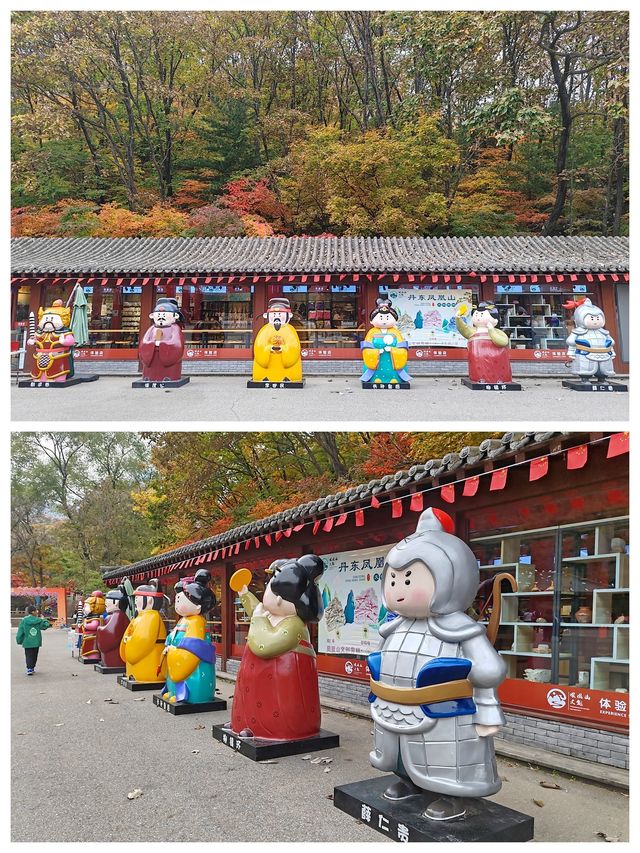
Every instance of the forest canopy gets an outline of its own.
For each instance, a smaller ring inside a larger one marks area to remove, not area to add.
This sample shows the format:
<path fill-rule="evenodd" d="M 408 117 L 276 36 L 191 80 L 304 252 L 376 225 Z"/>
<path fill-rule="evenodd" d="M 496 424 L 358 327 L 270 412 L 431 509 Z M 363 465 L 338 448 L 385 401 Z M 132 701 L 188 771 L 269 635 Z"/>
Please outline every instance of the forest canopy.
<path fill-rule="evenodd" d="M 37 11 L 12 14 L 12 227 L 15 236 L 144 236 L 397 235 L 626 234 L 628 227 L 628 13 L 616 11 L 524 12 L 225 11 L 177 12 Z"/>

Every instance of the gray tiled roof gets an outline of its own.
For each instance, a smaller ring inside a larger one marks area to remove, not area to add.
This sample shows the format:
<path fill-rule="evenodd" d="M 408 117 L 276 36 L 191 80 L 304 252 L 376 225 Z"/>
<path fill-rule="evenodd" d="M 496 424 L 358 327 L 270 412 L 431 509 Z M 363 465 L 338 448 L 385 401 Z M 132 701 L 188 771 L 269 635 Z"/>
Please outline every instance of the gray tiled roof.
<path fill-rule="evenodd" d="M 454 474 L 460 476 L 493 460 L 508 462 L 518 452 L 544 452 L 554 440 L 570 437 L 570 444 L 579 444 L 585 441 L 585 433 L 543 432 L 508 432 L 499 439 L 487 439 L 479 446 L 468 446 L 455 453 L 448 453 L 441 459 L 434 459 L 345 490 L 231 529 L 222 533 L 125 566 L 103 568 L 103 579 L 119 578 L 145 572 L 152 572 L 169 565 L 241 542 L 254 537 L 281 530 L 338 512 L 369 504 L 373 494 L 381 501 L 408 494 L 413 486 L 425 488 L 436 478 Z"/>
<path fill-rule="evenodd" d="M 229 273 L 435 272 L 626 272 L 629 265 L 628 239 L 619 237 L 527 237 L 462 237 L 458 238 L 384 237 L 152 238 L 13 238 L 12 243 L 12 273 L 18 275 L 34 274 L 145 273 L 168 274 Z"/>

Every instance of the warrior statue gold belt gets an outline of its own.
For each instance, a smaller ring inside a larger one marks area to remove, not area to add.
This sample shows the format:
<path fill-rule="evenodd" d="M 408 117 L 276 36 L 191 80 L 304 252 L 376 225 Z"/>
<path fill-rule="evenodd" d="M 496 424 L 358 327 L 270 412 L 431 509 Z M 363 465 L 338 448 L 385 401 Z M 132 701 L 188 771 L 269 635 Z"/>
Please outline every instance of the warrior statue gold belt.
<path fill-rule="evenodd" d="M 415 688 L 403 688 L 384 684 L 370 677 L 370 688 L 372 693 L 379 698 L 399 704 L 410 705 L 421 705 L 472 697 L 473 687 L 469 679 L 461 679 L 439 684 Z"/>
<path fill-rule="evenodd" d="M 591 347 L 579 344 L 576 344 L 575 348 L 581 352 L 590 353 L 610 353 L 613 347 Z"/>

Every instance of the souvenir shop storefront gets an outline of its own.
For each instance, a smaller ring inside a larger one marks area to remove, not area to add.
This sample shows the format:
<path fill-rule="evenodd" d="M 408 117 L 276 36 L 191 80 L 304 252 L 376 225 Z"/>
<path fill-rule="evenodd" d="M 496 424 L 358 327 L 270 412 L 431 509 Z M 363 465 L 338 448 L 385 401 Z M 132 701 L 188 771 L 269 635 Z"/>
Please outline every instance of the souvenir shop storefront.
<path fill-rule="evenodd" d="M 148 326 L 148 316 L 159 295 L 177 298 L 185 318 L 186 370 L 191 362 L 219 363 L 214 372 L 237 372 L 237 362 L 251 363 L 253 339 L 270 298 L 288 297 L 306 362 L 334 361 L 344 367 L 360 359 L 360 343 L 367 331 L 369 315 L 379 296 L 390 297 L 399 314 L 399 327 L 410 343 L 412 361 L 427 370 L 429 362 L 448 363 L 457 373 L 466 357 L 466 341 L 455 329 L 454 314 L 459 302 L 495 301 L 501 316 L 501 325 L 511 338 L 511 357 L 518 373 L 531 364 L 548 365 L 550 372 L 562 369 L 572 312 L 562 307 L 566 301 L 586 297 L 602 307 L 617 345 L 616 371 L 628 371 L 628 241 L 623 238 L 572 237 L 568 238 L 275 238 L 105 239 L 16 238 L 12 242 L 12 329 L 26 328 L 29 314 L 59 298 L 67 303 L 77 283 L 82 286 L 88 303 L 90 343 L 76 351 L 76 358 L 97 363 L 91 369 L 106 372 L 114 362 L 137 362 L 137 343 Z"/>
<path fill-rule="evenodd" d="M 563 736 L 572 755 L 583 757 L 588 741 L 574 733 L 589 728 L 611 742 L 611 735 L 627 740 L 629 711 L 629 579 L 628 434 L 577 433 L 511 433 L 394 475 L 133 564 L 104 572 L 105 583 L 112 587 L 128 576 L 134 585 L 155 576 L 171 598 L 176 580 L 203 566 L 211 570 L 218 606 L 212 618 L 219 668 L 235 673 L 245 645 L 248 624 L 244 611 L 227 582 L 234 571 L 244 566 L 252 571 L 251 590 L 260 598 L 265 588 L 265 571 L 274 559 L 313 552 L 325 557 L 326 569 L 319 582 L 326 613 L 312 633 L 323 694 L 366 704 L 368 681 L 366 655 L 379 647 L 378 623 L 387 616 L 380 598 L 380 577 L 386 553 L 394 543 L 414 531 L 419 513 L 429 505 L 443 509 L 454 518 L 458 535 L 467 539 L 477 557 L 482 581 L 472 615 L 487 622 L 498 603 L 492 596 L 493 577 L 504 571 L 515 577 L 517 591 L 503 581 L 496 647 L 507 663 L 507 677 L 499 692 L 510 722 L 523 719 L 534 724 L 559 723 L 555 746 L 561 747 Z M 624 767 L 625 755 L 613 755 L 609 763 Z M 554 740 L 545 729 L 548 749 L 554 748 Z"/>

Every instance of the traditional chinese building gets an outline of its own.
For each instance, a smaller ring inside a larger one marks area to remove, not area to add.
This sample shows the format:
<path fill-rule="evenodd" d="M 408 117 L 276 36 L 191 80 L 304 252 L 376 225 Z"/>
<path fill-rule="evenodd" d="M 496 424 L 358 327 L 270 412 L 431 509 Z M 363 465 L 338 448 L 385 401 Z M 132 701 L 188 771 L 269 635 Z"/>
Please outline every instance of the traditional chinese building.
<path fill-rule="evenodd" d="M 137 343 L 148 324 L 148 316 L 158 295 L 176 297 L 186 318 L 186 372 L 250 373 L 252 340 L 270 298 L 281 296 L 290 298 L 308 372 L 357 372 L 361 341 L 368 327 L 368 316 L 380 295 L 390 296 L 401 316 L 401 329 L 410 330 L 412 373 L 466 373 L 466 344 L 451 321 L 456 306 L 463 298 L 496 302 L 501 315 L 501 324 L 510 336 L 514 372 L 521 375 L 565 372 L 565 340 L 571 315 L 562 305 L 570 298 L 588 296 L 605 310 L 609 330 L 617 341 L 616 371 L 628 372 L 628 239 L 614 237 L 529 237 L 420 238 L 308 237 L 283 238 L 15 238 L 12 242 L 12 328 L 26 325 L 29 313 L 59 297 L 67 302 L 76 283 L 82 284 L 89 303 L 90 345 L 78 350 L 75 358 L 92 362 L 92 372 L 137 372 Z"/>
<path fill-rule="evenodd" d="M 245 612 L 227 584 L 233 571 L 244 566 L 254 574 L 250 589 L 261 597 L 265 584 L 265 570 L 274 559 L 314 552 L 324 557 L 327 567 L 319 582 L 326 613 L 312 637 L 317 652 L 322 694 L 366 705 L 368 690 L 367 654 L 378 647 L 377 624 L 381 617 L 380 577 L 386 553 L 393 544 L 414 531 L 419 513 L 429 505 L 443 509 L 454 517 L 457 532 L 469 542 L 478 560 L 482 581 L 474 615 L 485 621 L 497 603 L 489 597 L 494 574 L 507 571 L 518 581 L 517 593 L 503 585 L 500 626 L 496 646 L 507 663 L 508 676 L 499 692 L 509 720 L 503 737 L 619 767 L 627 767 L 629 692 L 629 564 L 628 437 L 627 433 L 510 433 L 372 481 L 127 566 L 104 569 L 105 584 L 113 587 L 128 576 L 135 585 L 155 576 L 171 598 L 175 581 L 203 566 L 211 570 L 218 606 L 212 618 L 219 668 L 232 674 L 238 668 L 248 629 Z"/>

